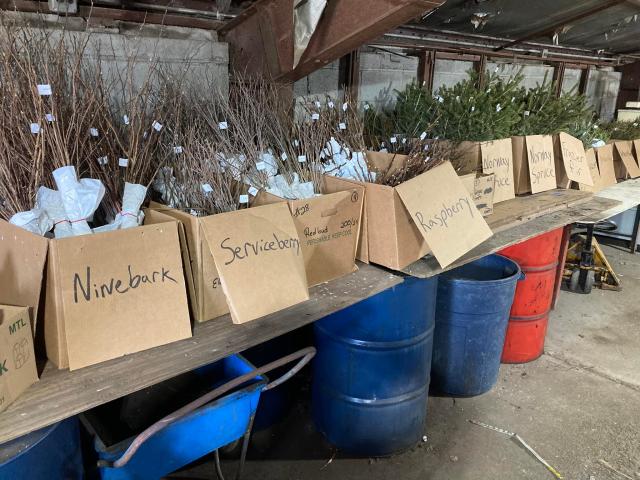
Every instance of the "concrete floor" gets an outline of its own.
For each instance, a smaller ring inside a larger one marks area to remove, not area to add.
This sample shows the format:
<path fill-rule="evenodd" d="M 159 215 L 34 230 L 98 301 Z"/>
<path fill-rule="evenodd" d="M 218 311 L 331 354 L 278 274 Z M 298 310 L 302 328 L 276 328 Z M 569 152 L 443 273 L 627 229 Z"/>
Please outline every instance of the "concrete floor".
<path fill-rule="evenodd" d="M 473 419 L 516 432 L 567 479 L 640 479 L 640 254 L 634 256 L 621 249 L 605 246 L 604 250 L 615 269 L 622 276 L 623 292 L 594 290 L 589 297 L 562 291 L 550 323 L 545 355 L 528 365 L 502 365 L 498 384 L 491 392 L 474 398 L 458 399 L 430 397 L 425 442 L 402 454 L 383 459 L 356 459 L 334 454 L 314 430 L 308 415 L 308 404 L 302 402 L 287 420 L 273 431 L 255 435 L 244 479 L 278 480 L 289 479 L 322 480 L 326 479 L 369 480 L 394 478 L 419 480 L 534 479 L 555 478 L 543 466 L 518 444 L 504 435 L 470 424 L 468 420 Z M 203 462 L 178 474 L 175 478 L 213 478 L 211 462 Z M 626 477 L 604 466 L 601 461 L 606 462 Z M 232 463 L 225 463 L 225 472 L 231 473 Z"/>

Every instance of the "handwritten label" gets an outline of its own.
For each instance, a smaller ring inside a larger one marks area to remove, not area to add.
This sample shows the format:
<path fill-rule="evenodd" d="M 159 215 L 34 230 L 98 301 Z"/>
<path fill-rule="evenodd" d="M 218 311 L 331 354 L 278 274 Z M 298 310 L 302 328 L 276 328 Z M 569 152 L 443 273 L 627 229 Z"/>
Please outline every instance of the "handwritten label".
<path fill-rule="evenodd" d="M 547 135 L 534 135 L 525 137 L 526 144 L 530 179 L 532 192 L 533 194 L 557 188 L 556 187 L 555 162 L 554 157 L 552 137 Z"/>
<path fill-rule="evenodd" d="M 559 134 L 559 138 L 563 163 L 568 179 L 577 182 L 590 186 L 594 185 L 582 141 L 568 134 L 563 132 Z"/>
<path fill-rule="evenodd" d="M 477 209 L 482 213 L 483 217 L 493 214 L 493 208 L 495 192 L 495 174 L 489 174 L 491 175 L 481 176 L 474 179 L 474 184 L 473 199 Z"/>
<path fill-rule="evenodd" d="M 310 211 L 310 205 L 307 203 L 301 206 L 297 207 L 296 207 L 292 214 L 293 218 L 304 215 Z"/>
<path fill-rule="evenodd" d="M 446 162 L 400 185 L 396 189 L 415 224 L 441 266 L 445 267 L 492 235 L 491 231 L 476 207 L 472 198 L 450 163 Z"/>
<path fill-rule="evenodd" d="M 208 245 L 214 258 L 233 321 L 238 324 L 250 321 L 308 299 L 308 290 L 300 241 L 287 202 L 275 203 L 202 218 L 200 224 Z M 246 295 L 247 290 L 253 295 Z"/>
<path fill-rule="evenodd" d="M 105 281 L 97 280 L 92 276 L 92 271 L 90 266 L 86 266 L 86 271 L 81 274 L 76 272 L 73 277 L 73 295 L 74 303 L 79 303 L 83 298 L 85 302 L 107 298 L 115 294 L 124 294 L 145 285 L 168 282 L 179 283 L 170 275 L 170 271 L 163 266 L 158 270 L 154 270 L 147 273 L 135 273 L 131 265 L 127 265 L 127 277 L 123 279 L 111 278 Z"/>
<path fill-rule="evenodd" d="M 514 173 L 511 138 L 480 143 L 482 161 L 482 169 L 484 174 L 493 174 L 495 179 L 492 204 L 515 198 L 514 179 Z"/>

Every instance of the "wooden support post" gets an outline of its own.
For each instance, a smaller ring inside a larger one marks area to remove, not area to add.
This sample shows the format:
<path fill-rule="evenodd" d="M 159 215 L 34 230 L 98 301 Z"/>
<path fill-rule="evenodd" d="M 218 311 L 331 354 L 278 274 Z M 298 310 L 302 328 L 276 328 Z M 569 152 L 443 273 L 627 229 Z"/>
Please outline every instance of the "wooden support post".
<path fill-rule="evenodd" d="M 478 62 L 474 63 L 474 68 L 478 74 L 479 86 L 480 88 L 484 88 L 486 81 L 487 57 L 486 55 L 481 55 Z"/>
<path fill-rule="evenodd" d="M 426 90 L 431 93 L 433 90 L 433 86 L 436 52 L 432 50 L 424 50 L 419 53 L 418 72 L 418 83 Z"/>
<path fill-rule="evenodd" d="M 578 90 L 580 94 L 585 94 L 589 76 L 591 71 L 593 67 L 590 64 L 587 68 L 582 70 L 580 78 L 579 88 Z"/>
<path fill-rule="evenodd" d="M 360 53 L 358 49 L 356 49 L 341 58 L 339 68 L 339 89 L 344 90 L 345 96 L 348 92 L 350 99 L 354 102 L 358 101 L 360 78 Z"/>
<path fill-rule="evenodd" d="M 564 62 L 560 62 L 555 66 L 553 76 L 553 82 L 555 82 L 555 91 L 556 99 L 560 97 L 562 93 L 562 86 L 564 79 L 566 66 Z"/>

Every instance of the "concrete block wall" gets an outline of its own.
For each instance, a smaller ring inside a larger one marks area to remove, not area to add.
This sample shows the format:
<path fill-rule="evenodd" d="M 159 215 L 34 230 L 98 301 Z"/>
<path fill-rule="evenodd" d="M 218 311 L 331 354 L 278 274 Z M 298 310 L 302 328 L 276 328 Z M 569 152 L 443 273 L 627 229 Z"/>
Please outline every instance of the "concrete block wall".
<path fill-rule="evenodd" d="M 487 71 L 496 73 L 502 78 L 506 80 L 518 74 L 519 73 L 523 75 L 522 85 L 528 89 L 534 88 L 545 81 L 550 82 L 553 77 L 554 68 L 552 66 L 524 64 L 500 62 L 487 62 Z"/>
<path fill-rule="evenodd" d="M 562 93 L 568 93 L 573 89 L 576 93 L 579 87 L 582 70 L 580 69 L 572 69 L 566 68 L 562 85 Z"/>
<path fill-rule="evenodd" d="M 395 90 L 402 90 L 410 83 L 417 80 L 418 59 L 414 57 L 406 57 L 387 52 L 374 50 L 360 52 L 360 77 L 359 98 L 360 102 L 366 102 L 377 108 L 391 107 L 395 104 L 396 96 Z"/>
<path fill-rule="evenodd" d="M 433 80 L 433 91 L 436 92 L 441 86 L 450 87 L 468 78 L 468 72 L 474 68 L 474 63 L 470 61 L 451 60 L 443 59 L 436 59 L 435 64 Z"/>
<path fill-rule="evenodd" d="M 294 83 L 294 95 L 301 101 L 329 96 L 333 98 L 338 98 L 342 96 L 342 92 L 339 88 L 339 61 L 335 61 L 314 72 L 306 77 Z"/>

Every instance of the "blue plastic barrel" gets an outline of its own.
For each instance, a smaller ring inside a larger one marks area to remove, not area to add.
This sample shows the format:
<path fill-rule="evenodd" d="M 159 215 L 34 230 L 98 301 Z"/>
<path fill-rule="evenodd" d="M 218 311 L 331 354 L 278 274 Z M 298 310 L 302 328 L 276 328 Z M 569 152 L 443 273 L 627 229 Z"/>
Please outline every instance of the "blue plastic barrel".
<path fill-rule="evenodd" d="M 407 278 L 403 283 L 320 320 L 315 325 L 317 355 L 314 364 L 312 408 L 316 426 L 331 444 L 352 454 L 367 456 L 384 456 L 412 447 L 423 435 L 425 426 L 432 351 L 437 278 L 423 280 Z"/>
<path fill-rule="evenodd" d="M 83 478 L 83 468 L 80 444 L 78 422 L 76 416 L 61 422 L 0 445 L 0 480 L 15 480 L 19 479 L 42 480 L 62 479 L 67 480 L 79 480 Z"/>
<path fill-rule="evenodd" d="M 491 255 L 439 275 L 432 368 L 432 389 L 442 393 L 460 396 L 471 396 L 485 393 L 493 387 L 497 380 L 508 320 L 517 282 L 521 277 L 520 267 L 514 262 L 500 255 Z"/>

